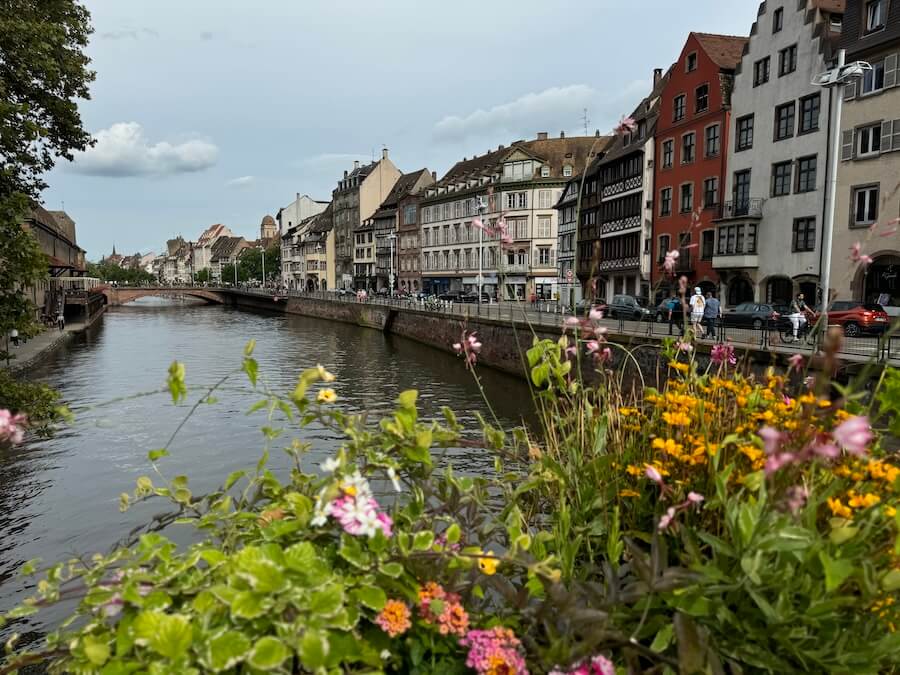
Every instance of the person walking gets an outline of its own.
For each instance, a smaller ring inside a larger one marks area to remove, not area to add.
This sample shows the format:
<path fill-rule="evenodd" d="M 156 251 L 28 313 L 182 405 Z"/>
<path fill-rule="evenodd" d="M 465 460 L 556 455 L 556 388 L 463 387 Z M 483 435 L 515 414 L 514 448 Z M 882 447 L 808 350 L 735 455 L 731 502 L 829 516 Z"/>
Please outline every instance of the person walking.
<path fill-rule="evenodd" d="M 57 316 L 57 324 L 59 331 L 63 331 L 65 327 L 65 322 L 64 315 L 60 312 Z"/>
<path fill-rule="evenodd" d="M 19 344 L 19 334 L 17 329 L 13 328 L 10 332 L 10 338 L 12 342 L 14 347 L 18 348 Z"/>
<path fill-rule="evenodd" d="M 704 321 L 706 328 L 706 335 L 714 340 L 718 339 L 718 330 L 719 320 L 721 316 L 721 309 L 719 301 L 712 292 L 707 292 L 705 300 L 704 315 Z"/>
<path fill-rule="evenodd" d="M 700 287 L 695 287 L 694 292 L 690 299 L 689 303 L 691 310 L 691 322 L 694 335 L 699 338 L 704 337 L 703 329 L 702 325 L 706 303 Z"/>
<path fill-rule="evenodd" d="M 683 309 L 680 301 L 676 294 L 673 291 L 669 300 L 667 301 L 666 306 L 668 313 L 668 333 L 671 337 L 673 334 L 673 326 L 677 321 L 680 313 L 683 321 Z"/>

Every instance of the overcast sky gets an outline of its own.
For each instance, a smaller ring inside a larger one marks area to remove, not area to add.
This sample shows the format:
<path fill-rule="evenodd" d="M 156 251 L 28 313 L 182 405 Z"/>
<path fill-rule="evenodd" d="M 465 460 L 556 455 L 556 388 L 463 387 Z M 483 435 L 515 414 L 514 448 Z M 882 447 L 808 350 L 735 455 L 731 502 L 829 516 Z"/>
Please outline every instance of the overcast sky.
<path fill-rule="evenodd" d="M 759 5 L 755 0 L 457 0 L 451 3 L 414 0 L 321 1 L 317 0 L 129 0 L 87 0 L 96 29 L 89 50 L 97 76 L 90 101 L 81 105 L 84 122 L 99 142 L 91 151 L 54 170 L 43 198 L 48 209 L 64 208 L 77 222 L 79 243 L 95 259 L 115 245 L 120 253 L 160 251 L 172 235 L 196 238 L 207 225 L 220 222 L 247 236 L 256 236 L 261 218 L 292 201 L 296 192 L 324 200 L 354 159 L 369 160 L 385 146 L 402 172 L 425 167 L 442 174 L 457 160 L 541 131 L 583 133 L 583 109 L 587 108 L 590 129 L 605 133 L 647 93 L 654 67 L 667 67 L 677 57 L 689 30 L 747 35 Z"/>

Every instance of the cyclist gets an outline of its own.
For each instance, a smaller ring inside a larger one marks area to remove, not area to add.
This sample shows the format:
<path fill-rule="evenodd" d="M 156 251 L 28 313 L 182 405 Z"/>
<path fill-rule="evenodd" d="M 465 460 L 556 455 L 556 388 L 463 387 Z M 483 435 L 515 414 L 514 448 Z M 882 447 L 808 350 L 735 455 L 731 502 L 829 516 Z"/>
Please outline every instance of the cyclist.
<path fill-rule="evenodd" d="M 792 302 L 790 308 L 790 313 L 788 317 L 792 327 L 794 341 L 798 340 L 798 334 L 801 328 L 805 328 L 808 321 L 807 315 L 811 312 L 806 304 L 803 293 L 799 293 Z"/>

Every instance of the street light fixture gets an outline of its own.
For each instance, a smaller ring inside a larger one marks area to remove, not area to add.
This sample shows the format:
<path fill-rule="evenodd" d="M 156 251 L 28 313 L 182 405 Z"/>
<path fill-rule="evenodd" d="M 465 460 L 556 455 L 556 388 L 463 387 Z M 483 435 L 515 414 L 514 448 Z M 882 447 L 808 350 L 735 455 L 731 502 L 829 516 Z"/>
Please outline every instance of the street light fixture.
<path fill-rule="evenodd" d="M 869 63 L 859 61 L 849 64 L 845 63 L 846 53 L 842 48 L 838 53 L 836 67 L 814 77 L 812 84 L 829 90 L 831 104 L 833 108 L 833 121 L 829 146 L 829 157 L 827 199 L 823 237 L 822 290 L 821 314 L 825 326 L 827 326 L 827 315 L 830 304 L 830 283 L 837 182 L 837 174 L 839 163 L 842 107 L 843 97 L 842 91 L 834 91 L 834 87 L 841 87 L 861 77 L 873 68 Z"/>
<path fill-rule="evenodd" d="M 387 237 L 390 243 L 390 252 L 389 295 L 394 296 L 395 277 L 394 270 L 394 243 L 397 237 L 396 232 L 391 232 Z"/>
<path fill-rule="evenodd" d="M 484 198 L 478 195 L 475 199 L 476 209 L 478 216 L 481 220 L 482 226 L 478 228 L 479 234 L 478 261 L 478 275 L 477 279 L 478 295 L 478 305 L 482 304 L 483 282 L 483 246 L 484 220 L 488 207 Z"/>

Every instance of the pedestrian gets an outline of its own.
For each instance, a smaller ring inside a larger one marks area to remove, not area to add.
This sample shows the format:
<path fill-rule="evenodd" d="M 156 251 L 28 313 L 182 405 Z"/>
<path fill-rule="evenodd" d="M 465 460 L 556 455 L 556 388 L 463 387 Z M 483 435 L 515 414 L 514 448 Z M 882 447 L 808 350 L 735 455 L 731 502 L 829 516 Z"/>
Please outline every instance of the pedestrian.
<path fill-rule="evenodd" d="M 789 318 L 792 328 L 794 342 L 798 340 L 800 328 L 804 326 L 808 321 L 808 314 L 811 312 L 805 302 L 804 293 L 799 293 L 791 304 Z"/>
<path fill-rule="evenodd" d="M 673 335 L 673 327 L 678 320 L 679 315 L 680 313 L 683 320 L 683 309 L 680 301 L 676 294 L 673 291 L 670 298 L 666 303 L 666 307 L 668 311 L 668 318 L 669 336 Z"/>
<path fill-rule="evenodd" d="M 700 287 L 695 287 L 693 296 L 690 299 L 689 303 L 691 310 L 691 322 L 694 334 L 698 338 L 704 337 L 703 329 L 702 325 L 706 303 Z"/>
<path fill-rule="evenodd" d="M 706 334 L 714 340 L 718 338 L 718 330 L 719 320 L 721 316 L 721 309 L 719 301 L 712 292 L 707 292 L 704 310 L 704 321 L 706 328 Z"/>
<path fill-rule="evenodd" d="M 19 344 L 19 334 L 17 329 L 13 328 L 10 332 L 10 338 L 12 342 L 14 347 L 18 348 Z"/>
<path fill-rule="evenodd" d="M 57 325 L 60 331 L 63 331 L 65 327 L 65 322 L 64 315 L 60 312 L 57 316 Z"/>

